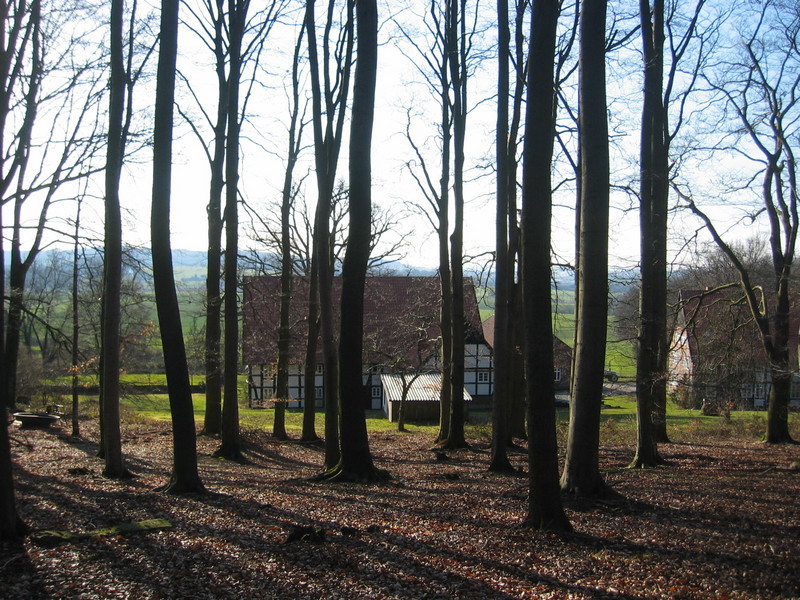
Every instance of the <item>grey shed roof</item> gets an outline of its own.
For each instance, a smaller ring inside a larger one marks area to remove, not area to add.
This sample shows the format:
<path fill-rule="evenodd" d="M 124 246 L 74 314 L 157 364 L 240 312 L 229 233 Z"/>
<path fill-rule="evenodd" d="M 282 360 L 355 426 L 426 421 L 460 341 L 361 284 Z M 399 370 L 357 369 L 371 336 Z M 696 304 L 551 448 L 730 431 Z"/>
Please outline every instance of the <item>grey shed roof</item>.
<path fill-rule="evenodd" d="M 442 384 L 442 377 L 440 373 L 422 373 L 413 382 L 407 396 L 406 400 L 412 402 L 438 402 L 440 398 L 440 392 Z M 402 398 L 403 380 L 401 375 L 393 374 L 381 374 L 380 376 L 385 395 L 386 400 L 392 402 L 399 402 Z M 464 389 L 464 401 L 472 401 L 471 395 Z"/>

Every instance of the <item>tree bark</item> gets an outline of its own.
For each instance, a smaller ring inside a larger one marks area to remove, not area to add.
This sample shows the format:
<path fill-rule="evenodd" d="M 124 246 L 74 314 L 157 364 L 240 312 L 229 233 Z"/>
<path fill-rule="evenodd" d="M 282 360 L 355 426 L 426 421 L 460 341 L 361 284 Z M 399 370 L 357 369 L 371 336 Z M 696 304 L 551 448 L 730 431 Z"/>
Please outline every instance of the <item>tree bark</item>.
<path fill-rule="evenodd" d="M 335 335 L 333 296 L 333 253 L 329 227 L 334 186 L 348 94 L 354 40 L 353 29 L 353 3 L 347 3 L 347 15 L 341 53 L 337 58 L 341 61 L 337 66 L 340 78 L 336 90 L 332 89 L 330 77 L 324 77 L 325 87 L 323 91 L 320 69 L 328 69 L 328 63 L 321 64 L 318 57 L 316 33 L 315 0 L 306 0 L 305 25 L 308 37 L 309 64 L 311 73 L 315 160 L 318 194 L 313 237 L 313 259 L 317 265 L 320 326 L 324 365 L 325 413 L 325 460 L 322 472 L 335 468 L 341 459 L 339 443 L 339 358 Z M 323 49 L 326 60 L 330 57 L 329 36 L 331 11 L 329 10 Z M 323 114 L 326 118 L 323 129 Z"/>
<path fill-rule="evenodd" d="M 450 301 L 451 319 L 449 325 L 451 333 L 450 367 L 449 382 L 443 379 L 443 384 L 450 383 L 450 416 L 446 439 L 442 441 L 442 447 L 452 449 L 467 447 L 464 434 L 465 414 L 464 392 L 465 346 L 463 270 L 464 190 L 464 149 L 466 132 L 467 102 L 466 40 L 464 6 L 463 0 L 448 0 L 445 33 L 445 39 L 452 92 L 453 162 L 453 197 L 454 203 L 453 230 L 450 236 Z"/>
<path fill-rule="evenodd" d="M 206 280 L 206 327 L 204 344 L 205 348 L 205 392 L 206 396 L 203 434 L 213 435 L 222 433 L 222 374 L 221 345 L 222 331 L 221 324 L 223 299 L 220 291 L 222 250 L 221 237 L 223 228 L 222 209 L 222 196 L 225 183 L 224 171 L 226 140 L 226 128 L 228 116 L 228 79 L 225 72 L 226 55 L 224 47 L 224 0 L 215 0 L 216 12 L 214 20 L 214 44 L 218 99 L 216 119 L 214 126 L 214 142 L 210 165 L 211 177 L 209 187 L 209 202 L 207 207 L 208 233 Z"/>
<path fill-rule="evenodd" d="M 229 76 L 227 92 L 228 112 L 226 150 L 226 182 L 224 215 L 225 227 L 224 290 L 223 318 L 224 322 L 224 351 L 222 437 L 221 444 L 215 455 L 235 461 L 242 461 L 239 415 L 238 373 L 239 357 L 238 270 L 238 179 L 240 127 L 239 112 L 239 90 L 241 74 L 241 57 L 242 39 L 248 4 L 245 0 L 228 0 L 229 22 Z"/>
<path fill-rule="evenodd" d="M 509 438 L 509 411 L 513 394 L 512 381 L 512 354 L 510 322 L 511 290 L 513 283 L 514 264 L 509 252 L 509 222 L 508 218 L 509 200 L 509 157 L 508 138 L 510 29 L 508 0 L 497 0 L 498 33 L 498 61 L 496 155 L 496 268 L 494 342 L 493 355 L 494 377 L 492 415 L 492 438 L 489 470 L 495 472 L 512 472 L 513 468 L 508 458 L 507 449 Z"/>
<path fill-rule="evenodd" d="M 365 387 L 362 382 L 364 293 L 371 238 L 371 153 L 377 66 L 377 5 L 375 0 L 359 0 L 356 6 L 357 63 L 354 81 L 349 153 L 350 198 L 349 203 L 349 235 L 342 269 L 341 322 L 339 339 L 341 428 L 341 461 L 333 476 L 334 479 L 367 481 L 386 478 L 386 474 L 378 471 L 373 463 L 369 447 L 364 408 Z"/>
<path fill-rule="evenodd" d="M 637 361 L 637 443 L 636 454 L 630 466 L 639 468 L 654 467 L 662 462 L 658 452 L 654 418 L 655 407 L 666 403 L 667 263 L 667 229 L 668 171 L 664 121 L 663 88 L 664 7 L 663 0 L 654 0 L 651 13 L 649 0 L 640 0 L 640 15 L 642 34 L 644 70 L 644 90 L 640 150 L 640 218 L 641 252 L 640 325 Z"/>
<path fill-rule="evenodd" d="M 524 143 L 523 202 L 522 278 L 525 318 L 528 444 L 529 480 L 528 510 L 524 524 L 533 528 L 555 531 L 570 531 L 571 527 L 563 510 L 560 496 L 555 411 L 553 340 L 551 308 L 551 261 L 550 254 L 552 201 L 551 168 L 555 128 L 553 102 L 555 37 L 559 8 L 558 0 L 534 0 L 528 64 L 528 94 Z"/>
<path fill-rule="evenodd" d="M 599 430 L 603 388 L 608 306 L 608 232 L 609 210 L 609 164 L 607 110 L 605 83 L 605 40 L 606 0 L 583 0 L 581 4 L 580 31 L 579 125 L 581 152 L 581 185 L 578 272 L 579 294 L 577 303 L 578 313 L 569 433 L 566 460 L 561 482 L 562 490 L 573 494 L 592 497 L 611 493 L 599 472 Z"/>
<path fill-rule="evenodd" d="M 119 185 L 124 152 L 123 126 L 126 80 L 123 52 L 122 30 L 123 26 L 123 0 L 111 0 L 111 71 L 109 121 L 105 183 L 106 188 L 105 209 L 104 274 L 103 286 L 102 369 L 103 435 L 105 467 L 103 473 L 107 477 L 117 478 L 129 475 L 124 463 L 121 446 L 120 413 L 119 405 L 120 395 L 120 326 L 121 316 L 120 301 L 122 246 L 122 229 L 120 208 Z"/>
<path fill-rule="evenodd" d="M 293 201 L 293 175 L 300 151 L 303 125 L 300 119 L 299 76 L 299 56 L 303 36 L 301 31 L 295 49 L 292 74 L 292 110 L 289 131 L 289 143 L 287 163 L 282 191 L 280 240 L 281 250 L 281 289 L 277 376 L 276 385 L 276 401 L 273 428 L 273 437 L 280 439 L 287 439 L 285 424 L 286 399 L 288 399 L 290 328 L 289 321 L 293 279 L 293 264 L 290 221 Z"/>
<path fill-rule="evenodd" d="M 310 274 L 308 281 L 309 288 L 308 325 L 308 335 L 306 343 L 304 378 L 304 400 L 303 421 L 301 441 L 308 442 L 314 442 L 320 440 L 315 429 L 316 407 L 316 358 L 319 336 L 318 297 L 317 288 L 318 277 L 316 271 L 318 267 L 316 260 L 312 256 Z"/>
<path fill-rule="evenodd" d="M 159 57 L 158 63 L 153 146 L 153 179 L 151 221 L 151 238 L 154 286 L 172 418 L 173 444 L 173 471 L 169 482 L 163 489 L 169 493 L 200 492 L 204 489 L 197 470 L 196 435 L 188 368 L 172 264 L 170 237 L 170 210 L 173 114 L 178 25 L 179 0 L 162 0 Z"/>

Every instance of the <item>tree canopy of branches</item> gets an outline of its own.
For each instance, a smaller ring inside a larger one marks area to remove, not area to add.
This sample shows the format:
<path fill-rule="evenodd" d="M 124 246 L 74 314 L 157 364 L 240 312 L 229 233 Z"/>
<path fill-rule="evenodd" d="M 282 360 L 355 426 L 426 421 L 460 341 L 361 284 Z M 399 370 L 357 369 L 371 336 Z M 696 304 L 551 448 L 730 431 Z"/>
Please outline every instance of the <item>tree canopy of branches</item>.
<path fill-rule="evenodd" d="M 738 274 L 740 286 L 757 325 L 770 367 L 771 384 L 765 438 L 770 443 L 792 442 L 788 427 L 788 411 L 792 374 L 797 366 L 790 363 L 791 270 L 794 260 L 799 226 L 796 148 L 800 95 L 800 12 L 796 6 L 778 1 L 767 1 L 742 12 L 739 50 L 731 49 L 725 58 L 725 69 L 704 75 L 725 108 L 722 125 L 725 138 L 718 142 L 717 152 L 739 156 L 755 168 L 748 173 L 745 187 L 730 193 L 749 193 L 752 181 L 761 180 L 759 206 L 752 211 L 753 220 L 763 214 L 768 224 L 772 279 L 769 287 L 761 288 L 754 281 L 742 257 L 698 201 L 685 189 L 677 188 L 682 201 L 698 218 Z"/>

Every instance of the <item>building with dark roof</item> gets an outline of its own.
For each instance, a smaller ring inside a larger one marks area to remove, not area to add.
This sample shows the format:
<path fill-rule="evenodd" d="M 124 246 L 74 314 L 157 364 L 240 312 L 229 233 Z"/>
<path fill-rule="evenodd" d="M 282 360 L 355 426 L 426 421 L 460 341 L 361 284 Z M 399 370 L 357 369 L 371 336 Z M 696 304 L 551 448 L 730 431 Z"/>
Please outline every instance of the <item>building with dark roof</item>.
<path fill-rule="evenodd" d="M 554 365 L 554 390 L 559 391 L 568 390 L 570 386 L 570 382 L 572 358 L 572 348 L 558 337 L 553 335 Z M 495 318 L 493 314 L 483 322 L 483 327 L 488 345 L 493 349 L 494 345 L 494 330 Z"/>
<path fill-rule="evenodd" d="M 389 415 L 393 398 L 388 378 L 385 385 L 382 375 L 401 375 L 411 377 L 441 372 L 441 341 L 440 317 L 441 295 L 439 277 L 376 276 L 367 278 L 364 299 L 364 383 L 371 393 L 367 408 L 382 409 Z M 280 278 L 275 276 L 245 277 L 243 305 L 243 358 L 248 370 L 249 399 L 251 406 L 262 406 L 274 400 L 280 301 Z M 485 340 L 474 286 L 470 278 L 466 278 L 464 287 L 465 299 L 465 398 L 489 402 L 492 394 L 492 370 L 491 351 Z M 288 407 L 302 407 L 308 323 L 309 278 L 295 276 L 290 303 L 289 390 Z M 438 390 L 430 387 L 431 378 L 425 377 L 428 394 L 413 401 L 427 404 L 425 411 L 418 407 L 412 411 L 418 419 L 438 417 Z M 324 406 L 325 396 L 322 353 L 319 345 L 314 366 L 317 406 Z M 340 303 L 341 279 L 336 277 L 333 286 L 333 302 Z"/>
<path fill-rule="evenodd" d="M 719 407 L 766 408 L 771 386 L 771 372 L 761 339 L 749 307 L 738 289 L 716 289 L 712 290 L 683 290 L 679 292 L 678 312 L 669 353 L 669 381 L 672 391 L 682 399 L 682 403 L 698 406 L 705 404 Z M 792 364 L 797 365 L 798 319 L 794 313 L 791 317 L 791 336 L 789 343 Z M 791 390 L 791 406 L 800 406 L 800 376 L 793 372 Z"/>

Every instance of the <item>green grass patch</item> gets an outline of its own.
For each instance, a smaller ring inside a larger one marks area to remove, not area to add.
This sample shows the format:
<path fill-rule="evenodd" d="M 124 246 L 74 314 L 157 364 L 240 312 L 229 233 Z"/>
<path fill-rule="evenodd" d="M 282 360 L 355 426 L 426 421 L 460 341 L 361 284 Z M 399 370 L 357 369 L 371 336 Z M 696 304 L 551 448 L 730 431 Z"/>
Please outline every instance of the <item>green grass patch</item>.
<path fill-rule="evenodd" d="M 128 396 L 120 401 L 127 415 L 138 419 L 168 421 L 171 417 L 168 395 L 164 394 Z M 240 424 L 243 428 L 271 430 L 274 422 L 274 408 L 253 409 L 240 402 L 239 412 Z M 366 414 L 368 430 L 372 432 L 397 431 L 397 424 L 389 422 L 381 410 L 367 410 Z M 303 409 L 286 409 L 286 428 L 288 433 L 298 433 L 302 431 Z M 205 418 L 205 394 L 193 394 L 193 400 L 195 419 L 199 425 Z M 406 428 L 411 432 L 426 431 L 435 435 L 438 430 L 438 424 L 407 424 Z M 319 409 L 316 413 L 315 426 L 318 432 L 322 432 L 324 428 L 324 412 Z"/>
<path fill-rule="evenodd" d="M 766 425 L 766 411 L 731 411 L 730 417 L 702 415 L 698 409 L 683 409 L 670 402 L 667 413 L 667 431 L 674 442 L 686 442 L 707 439 L 726 439 L 733 438 L 757 441 L 763 436 Z M 632 395 L 606 397 L 601 410 L 601 443 L 613 443 L 636 444 L 636 402 Z M 150 420 L 166 421 L 171 418 L 167 394 L 127 395 L 121 400 L 124 419 L 129 421 Z M 271 431 L 274 420 L 274 408 L 251 409 L 242 401 L 239 408 L 240 424 L 245 428 Z M 488 442 L 491 437 L 491 416 L 489 412 L 471 412 L 466 428 L 467 438 Z M 397 424 L 389 422 L 381 410 L 370 410 L 365 412 L 368 430 L 372 433 L 397 431 Z M 286 430 L 292 436 L 302 432 L 302 409 L 286 409 Z M 560 440 L 565 441 L 568 427 L 569 409 L 560 406 L 557 410 L 557 427 Z M 438 424 L 434 423 L 407 424 L 408 431 L 434 437 L 438 431 Z M 205 394 L 193 394 L 193 400 L 196 423 L 201 427 L 205 414 Z M 800 439 L 800 413 L 794 412 L 789 416 L 790 430 L 795 439 Z M 82 411 L 92 415 L 96 414 L 97 397 L 84 400 Z M 315 425 L 320 434 L 324 429 L 324 412 L 317 410 Z"/>

